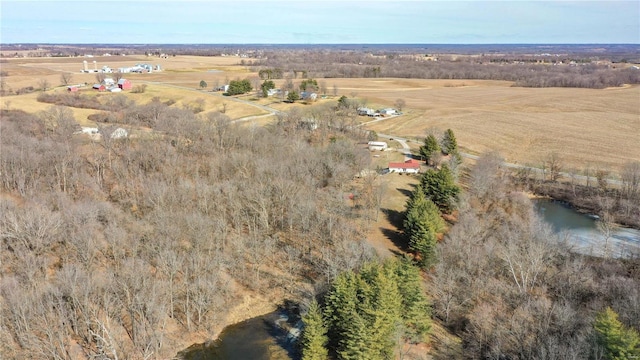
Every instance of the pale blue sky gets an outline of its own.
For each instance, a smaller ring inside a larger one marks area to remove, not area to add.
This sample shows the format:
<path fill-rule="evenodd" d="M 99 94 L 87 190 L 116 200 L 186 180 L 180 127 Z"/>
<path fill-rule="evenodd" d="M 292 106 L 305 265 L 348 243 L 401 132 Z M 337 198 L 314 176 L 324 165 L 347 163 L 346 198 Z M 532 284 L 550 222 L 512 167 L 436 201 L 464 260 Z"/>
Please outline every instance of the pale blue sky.
<path fill-rule="evenodd" d="M 527 43 L 640 43 L 640 1 L 375 1 L 293 1 L 147 1 L 12 1 L 0 0 L 0 43 L 130 43 L 134 44 L 191 43 L 224 44 L 316 44 L 361 43 L 429 44 Z"/>

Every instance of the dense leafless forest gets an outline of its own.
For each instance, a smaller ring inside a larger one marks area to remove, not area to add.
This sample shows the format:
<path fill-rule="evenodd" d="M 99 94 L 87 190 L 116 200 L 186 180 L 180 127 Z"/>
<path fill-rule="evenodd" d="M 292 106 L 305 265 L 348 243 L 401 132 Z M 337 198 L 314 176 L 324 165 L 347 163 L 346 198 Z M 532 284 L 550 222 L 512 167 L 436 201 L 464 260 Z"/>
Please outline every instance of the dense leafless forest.
<path fill-rule="evenodd" d="M 102 138 L 97 143 L 74 133 L 78 127 L 67 108 L 55 106 L 36 116 L 19 111 L 2 111 L 0 169 L 2 189 L 0 234 L 2 239 L 0 296 L 0 353 L 2 358 L 64 359 L 77 356 L 118 359 L 167 358 L 176 354 L 177 339 L 191 332 L 207 331 L 216 326 L 247 289 L 278 298 L 295 299 L 312 290 L 312 283 L 327 279 L 370 258 L 371 252 L 363 241 L 363 215 L 376 204 L 373 200 L 353 203 L 348 198 L 348 181 L 369 162 L 366 150 L 353 146 L 364 134 L 327 126 L 329 121 L 339 122 L 339 113 L 317 112 L 320 128 L 314 135 L 298 126 L 301 114 L 282 115 L 278 124 L 268 128 L 235 126 L 219 112 L 205 118 L 155 101 L 141 106 L 130 103 L 114 116 L 122 124 L 145 126 L 147 130 L 127 139 L 115 139 L 108 136 L 113 129 L 108 122 L 101 128 Z M 320 113 L 332 116 L 322 121 Z"/>
<path fill-rule="evenodd" d="M 371 134 L 354 127 L 358 103 L 344 97 L 345 104 L 306 105 L 278 114 L 276 122 L 264 127 L 240 125 L 219 112 L 205 114 L 196 105 L 178 108 L 173 100 L 137 104 L 125 95 L 101 96 L 43 92 L 37 99 L 52 106 L 36 115 L 4 108 L 0 114 L 0 358 L 15 359 L 162 359 L 171 358 L 194 338 L 217 331 L 231 310 L 250 292 L 274 300 L 308 300 L 328 289 L 325 284 L 347 270 L 356 270 L 376 256 L 364 239 L 379 210 L 385 192 L 371 176 L 354 181 L 354 175 L 372 167 L 365 144 Z M 463 191 L 439 238 L 435 259 L 423 272 L 433 317 L 450 332 L 434 345 L 433 357 L 444 359 L 604 359 L 609 358 L 593 326 L 600 312 L 610 306 L 626 328 L 640 329 L 640 256 L 624 259 L 595 258 L 577 254 L 537 216 L 522 189 L 549 194 L 613 216 L 604 220 L 639 226 L 640 166 L 633 162 L 623 169 L 620 189 L 607 186 L 605 174 L 594 174 L 598 182 L 581 184 L 576 177 L 562 185 L 556 181 L 562 169 L 555 163 L 544 164 L 550 179 L 536 182 L 532 173 L 506 171 L 498 154 L 485 154 L 473 166 L 456 168 Z M 517 86 L 546 87 L 555 86 L 600 88 L 640 83 L 640 72 L 622 60 L 637 61 L 637 51 L 625 48 L 604 62 L 587 50 L 564 56 L 534 56 L 522 51 L 470 55 L 456 47 L 439 56 L 432 49 L 300 48 L 293 46 L 275 50 L 265 47 L 248 50 L 243 64 L 267 78 L 379 77 L 510 80 Z M 79 126 L 67 106 L 95 110 L 89 117 L 101 129 L 95 140 L 78 133 Z M 157 56 L 162 52 L 218 55 L 236 48 L 170 48 L 136 47 Z M 112 136 L 119 126 L 129 130 L 129 137 Z M 60 54 L 81 49 L 60 47 Z"/>
<path fill-rule="evenodd" d="M 601 88 L 640 83 L 640 69 L 612 65 L 609 61 L 606 65 L 595 62 L 578 62 L 565 58 L 558 58 L 550 56 L 536 57 L 530 55 L 504 56 L 489 55 L 475 56 L 446 55 L 440 56 L 389 54 L 376 56 L 366 52 L 345 51 L 341 52 L 321 51 L 280 51 L 276 52 L 265 52 L 264 58 L 252 64 L 266 68 L 282 69 L 287 73 L 292 72 L 296 77 L 299 72 L 302 76 L 333 78 L 373 78 L 382 77 L 405 78 L 501 80 L 514 81 L 514 86 L 533 87 L 560 87 Z"/>
<path fill-rule="evenodd" d="M 609 305 L 620 315 L 620 319 L 627 327 L 640 329 L 640 262 L 638 258 L 627 260 L 592 258 L 572 253 L 570 248 L 536 215 L 530 201 L 522 193 L 514 191 L 515 187 L 496 154 L 487 154 L 480 158 L 477 164 L 464 178 L 469 185 L 461 204 L 459 220 L 439 246 L 439 260 L 431 276 L 429 292 L 433 297 L 434 314 L 451 331 L 462 338 L 462 353 L 456 352 L 457 347 L 446 343 L 441 345 L 445 350 L 441 358 L 496 359 L 610 359 L 596 339 L 593 323 L 597 312 Z"/>
<path fill-rule="evenodd" d="M 257 71 L 272 69 L 283 77 L 322 78 L 366 78 L 389 77 L 401 78 L 501 80 L 514 82 L 514 86 L 531 87 L 556 87 L 601 88 L 640 83 L 640 68 L 625 65 L 640 63 L 640 51 L 633 45 L 491 45 L 392 45 L 222 45 L 197 44 L 189 45 L 63 45 L 48 45 L 11 44 L 4 46 L 2 56 L 12 56 L 14 50 L 26 51 L 31 56 L 78 56 L 91 51 L 98 53 L 109 51 L 115 54 L 179 55 L 219 56 L 224 55 L 240 56 L 239 63 L 243 65 L 252 65 Z"/>

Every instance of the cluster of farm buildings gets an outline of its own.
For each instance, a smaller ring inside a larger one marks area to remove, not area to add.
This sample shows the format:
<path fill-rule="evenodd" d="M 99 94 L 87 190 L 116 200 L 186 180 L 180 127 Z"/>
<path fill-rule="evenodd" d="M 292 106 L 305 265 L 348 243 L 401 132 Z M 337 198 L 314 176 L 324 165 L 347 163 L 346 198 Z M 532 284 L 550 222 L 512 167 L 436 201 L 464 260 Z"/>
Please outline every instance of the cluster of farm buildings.
<path fill-rule="evenodd" d="M 108 133 L 103 135 L 104 129 L 100 129 L 96 127 L 82 127 L 77 131 L 73 134 L 81 134 L 89 136 L 93 140 L 100 140 L 103 136 L 107 136 L 108 138 L 116 140 L 117 139 L 123 139 L 129 137 L 129 132 L 125 129 L 119 127 Z"/>
<path fill-rule="evenodd" d="M 380 117 L 396 115 L 400 115 L 400 112 L 393 108 L 388 108 L 377 110 L 365 107 L 361 107 L 357 109 L 357 111 L 358 115 L 363 116 L 376 117 Z"/>
<path fill-rule="evenodd" d="M 388 165 L 387 172 L 408 173 L 420 173 L 421 162 L 417 160 L 413 159 L 409 159 L 402 162 L 390 162 Z M 376 141 L 368 141 L 368 149 L 371 151 L 386 151 L 390 150 L 386 142 Z"/>
<path fill-rule="evenodd" d="M 92 89 L 98 91 L 102 92 L 106 91 L 113 92 L 119 92 L 132 89 L 132 84 L 130 80 L 126 79 L 120 79 L 116 82 L 113 78 L 106 78 L 100 83 L 93 84 Z M 71 85 L 66 88 L 70 92 L 76 92 L 85 85 Z"/>
<path fill-rule="evenodd" d="M 150 73 L 156 71 L 161 71 L 161 67 L 159 64 L 154 66 L 154 65 L 144 63 L 140 64 L 136 64 L 131 67 L 122 67 L 115 70 L 108 66 L 102 66 L 102 68 L 98 69 L 97 61 L 93 60 L 93 69 L 90 69 L 87 61 L 85 60 L 83 63 L 82 73 L 112 73 L 116 72 L 123 73 Z"/>

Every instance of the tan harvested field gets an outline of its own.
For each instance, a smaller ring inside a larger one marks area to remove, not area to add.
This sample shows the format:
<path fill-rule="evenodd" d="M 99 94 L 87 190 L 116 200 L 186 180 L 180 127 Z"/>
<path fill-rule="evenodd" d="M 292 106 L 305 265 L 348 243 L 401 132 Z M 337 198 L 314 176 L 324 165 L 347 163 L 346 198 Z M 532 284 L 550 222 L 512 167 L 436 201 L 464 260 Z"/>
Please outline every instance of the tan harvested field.
<path fill-rule="evenodd" d="M 593 168 L 599 167 L 615 171 L 627 161 L 640 160 L 640 86 L 632 86 L 602 90 L 592 89 L 558 88 L 526 88 L 512 87 L 509 82 L 495 81 L 443 80 L 385 79 L 332 79 L 328 86 L 336 84 L 341 94 L 348 95 L 356 92 L 356 97 L 366 99 L 368 103 L 392 106 L 397 98 L 405 99 L 406 105 L 405 115 L 385 121 L 369 124 L 367 128 L 383 133 L 406 137 L 424 137 L 429 129 L 453 129 L 461 146 L 470 152 L 478 153 L 497 149 L 510 162 L 538 165 L 552 151 L 561 154 L 567 166 L 579 169 L 589 166 Z"/>
<path fill-rule="evenodd" d="M 603 90 L 564 88 L 526 88 L 512 87 L 510 82 L 498 81 L 398 79 L 317 79 L 324 82 L 330 94 L 336 86 L 338 94 L 363 100 L 371 107 L 392 107 L 397 98 L 406 101 L 405 115 L 388 120 L 366 125 L 367 129 L 409 138 L 422 138 L 431 129 L 442 131 L 448 128 L 453 129 L 462 148 L 473 154 L 496 149 L 510 162 L 537 165 L 552 152 L 561 153 L 568 168 L 582 169 L 587 166 L 615 171 L 627 161 L 640 159 L 640 86 L 632 86 Z M 114 68 L 143 63 L 160 64 L 164 71 L 147 74 L 126 74 L 134 84 L 148 84 L 145 94 L 126 94 L 139 102 L 144 103 L 157 96 L 162 100 L 174 99 L 177 106 L 183 106 L 200 99 L 205 100 L 205 112 L 221 110 L 224 102 L 227 107 L 227 114 L 233 119 L 264 115 L 266 111 L 199 89 L 199 81 L 206 80 L 209 89 L 230 79 L 256 77 L 256 73 L 240 65 L 241 57 L 227 57 L 176 56 L 165 59 L 142 56 L 113 56 L 88 58 L 37 58 L 3 59 L 2 70 L 9 74 L 4 79 L 7 87 L 15 90 L 27 86 L 37 87 L 40 80 L 45 79 L 53 86 L 60 86 L 60 73 L 73 71 L 73 83 L 95 83 L 96 74 L 81 74 L 82 61 L 87 60 L 91 69 L 94 59 L 100 69 L 104 64 Z M 3 105 L 34 112 L 44 109 L 50 105 L 37 103 L 35 94 L 2 97 Z M 241 97 L 282 111 L 308 105 L 280 103 L 278 99 L 263 99 L 256 101 L 253 96 Z M 84 123 L 93 110 L 73 109 L 78 121 Z M 273 117 L 259 117 L 248 122 L 262 125 L 272 121 Z M 338 97 L 331 96 L 318 102 L 335 102 Z M 284 80 L 276 80 L 276 86 L 280 85 Z M 56 91 L 65 91 L 61 86 Z M 370 118 L 359 118 L 364 122 Z"/>
<path fill-rule="evenodd" d="M 212 57 L 180 56 L 164 59 L 156 57 L 136 56 L 109 56 L 111 57 L 41 58 L 29 58 L 3 59 L 2 70 L 9 74 L 5 78 L 6 88 L 16 90 L 28 86 L 39 87 L 40 81 L 46 80 L 54 89 L 48 91 L 63 92 L 67 89 L 61 85 L 61 74 L 65 72 L 72 73 L 72 84 L 89 84 L 80 93 L 104 97 L 116 95 L 108 93 L 98 94 L 89 88 L 96 80 L 96 73 L 80 73 L 82 62 L 86 60 L 91 70 L 95 59 L 98 68 L 107 65 L 113 69 L 132 66 L 141 63 L 160 64 L 164 71 L 145 74 L 125 74 L 126 78 L 130 79 L 134 85 L 147 84 L 146 93 L 136 94 L 130 92 L 122 93 L 139 103 L 146 103 L 156 96 L 162 101 L 172 100 L 176 102 L 173 106 L 187 106 L 200 100 L 204 101 L 204 114 L 215 111 L 221 111 L 226 105 L 226 115 L 233 119 L 268 114 L 264 110 L 223 97 L 218 93 L 199 89 L 200 80 L 205 80 L 211 89 L 216 83 L 223 84 L 226 79 L 243 78 L 248 75 L 248 70 L 239 64 L 241 59 L 237 57 Z M 34 113 L 47 109 L 52 105 L 36 101 L 37 93 L 2 97 L 2 106 Z M 99 110 L 72 108 L 76 119 L 82 125 L 89 125 L 93 123 L 86 118 Z M 264 123 L 267 118 L 258 118 L 256 123 Z"/>
<path fill-rule="evenodd" d="M 2 59 L 1 68 L 9 74 L 5 79 L 7 88 L 16 89 L 29 86 L 37 87 L 40 80 L 45 79 L 53 86 L 60 86 L 60 73 L 73 73 L 73 83 L 96 83 L 96 73 L 81 73 L 83 66 L 83 61 L 87 61 L 89 70 L 94 68 L 93 61 L 95 61 L 98 70 L 105 66 L 115 69 L 122 67 L 130 67 L 140 63 L 146 63 L 154 65 L 160 65 L 163 71 L 146 74 L 126 74 L 125 76 L 131 80 L 158 81 L 183 86 L 198 88 L 200 80 L 205 80 L 211 88 L 218 80 L 221 86 L 225 79 L 245 78 L 249 72 L 247 67 L 238 65 L 242 59 L 238 57 L 214 57 L 180 56 L 166 58 L 139 56 L 98 56 L 90 58 L 86 57 L 64 58 L 14 58 Z"/>

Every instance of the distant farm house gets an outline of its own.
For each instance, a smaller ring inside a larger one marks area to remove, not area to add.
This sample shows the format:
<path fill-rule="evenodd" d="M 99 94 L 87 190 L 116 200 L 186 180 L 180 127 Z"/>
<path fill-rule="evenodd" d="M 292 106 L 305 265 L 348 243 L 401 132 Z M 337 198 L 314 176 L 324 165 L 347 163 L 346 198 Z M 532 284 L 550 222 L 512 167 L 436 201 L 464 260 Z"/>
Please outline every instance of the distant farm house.
<path fill-rule="evenodd" d="M 101 84 L 94 84 L 92 88 L 95 90 L 99 91 L 101 92 L 106 90 L 106 89 L 105 85 Z"/>
<path fill-rule="evenodd" d="M 382 115 L 396 115 L 397 113 L 396 109 L 390 108 L 386 108 L 378 111 Z"/>
<path fill-rule="evenodd" d="M 372 141 L 368 142 L 368 148 L 370 151 L 374 151 L 378 150 L 379 151 L 383 151 L 387 149 L 388 147 L 387 143 L 385 142 Z"/>
<path fill-rule="evenodd" d="M 123 90 L 130 90 L 132 89 L 132 85 L 130 81 L 126 79 L 120 79 L 117 84 L 118 84 L 118 87 Z"/>
<path fill-rule="evenodd" d="M 267 95 L 268 97 L 276 95 L 281 93 L 281 90 L 279 89 L 271 89 L 267 90 Z"/>
<path fill-rule="evenodd" d="M 97 134 L 99 133 L 99 129 L 94 127 L 81 127 L 81 129 L 80 133 L 85 134 Z"/>
<path fill-rule="evenodd" d="M 113 139 L 120 139 L 128 137 L 128 131 L 122 128 L 117 128 L 110 134 L 110 138 Z"/>
<path fill-rule="evenodd" d="M 364 107 L 361 107 L 357 109 L 357 114 L 361 116 L 368 116 L 372 117 L 375 116 L 376 112 L 374 109 L 372 109 Z"/>
<path fill-rule="evenodd" d="M 67 89 L 70 92 L 77 92 L 79 90 L 78 86 L 74 86 L 76 85 L 72 86 L 68 86 Z"/>
<path fill-rule="evenodd" d="M 299 95 L 301 95 L 301 99 L 305 100 L 314 101 L 317 99 L 317 93 L 313 92 L 304 92 L 304 91 Z"/>
<path fill-rule="evenodd" d="M 408 173 L 419 173 L 420 169 L 420 162 L 414 159 L 410 159 L 402 163 L 389 163 L 389 172 Z"/>

